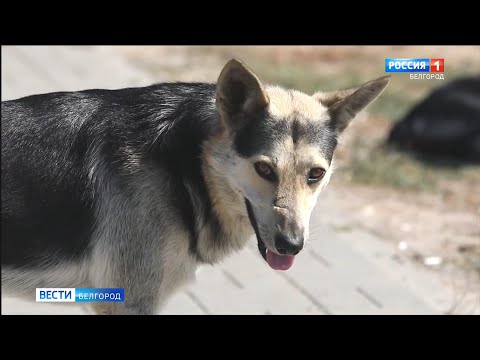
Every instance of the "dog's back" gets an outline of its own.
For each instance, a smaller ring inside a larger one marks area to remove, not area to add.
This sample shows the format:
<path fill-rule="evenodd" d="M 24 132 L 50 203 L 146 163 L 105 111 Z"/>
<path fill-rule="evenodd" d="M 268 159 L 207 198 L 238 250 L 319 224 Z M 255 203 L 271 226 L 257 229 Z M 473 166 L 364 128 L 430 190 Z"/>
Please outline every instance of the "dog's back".
<path fill-rule="evenodd" d="M 114 224 L 105 224 L 105 215 L 99 214 L 112 193 L 122 193 L 120 202 L 139 199 L 130 199 L 151 180 L 147 167 L 163 168 L 164 172 L 176 177 L 177 185 L 158 184 L 157 193 L 163 192 L 164 206 L 167 188 L 171 196 L 180 201 L 179 220 L 187 223 L 193 221 L 188 195 L 181 185 L 190 175 L 196 184 L 201 165 L 196 163 L 202 139 L 215 127 L 202 124 L 214 108 L 215 85 L 171 83 L 154 85 L 149 87 L 114 90 L 94 90 L 36 95 L 2 103 L 2 286 L 20 291 L 30 289 L 34 286 L 77 286 L 90 284 L 88 271 L 81 264 L 91 260 L 99 227 L 107 228 L 104 232 L 113 231 Z M 116 215 L 122 219 L 124 207 L 122 203 Z M 31 277 L 33 272 L 46 274 L 37 278 Z M 150 197 L 154 200 L 157 194 L 151 192 Z M 63 274 L 53 269 L 62 269 Z M 116 239 L 120 243 L 128 240 Z"/>
<path fill-rule="evenodd" d="M 82 255 L 87 246 L 89 233 L 93 225 L 91 194 L 87 190 L 88 176 L 83 170 L 87 167 L 88 149 L 91 139 L 88 134 L 89 124 L 100 103 L 97 98 L 80 93 L 60 93 L 34 96 L 2 103 L 2 261 L 2 265 L 21 266 L 30 266 L 39 261 L 52 261 L 49 257 L 53 252 L 64 258 L 74 258 Z"/>

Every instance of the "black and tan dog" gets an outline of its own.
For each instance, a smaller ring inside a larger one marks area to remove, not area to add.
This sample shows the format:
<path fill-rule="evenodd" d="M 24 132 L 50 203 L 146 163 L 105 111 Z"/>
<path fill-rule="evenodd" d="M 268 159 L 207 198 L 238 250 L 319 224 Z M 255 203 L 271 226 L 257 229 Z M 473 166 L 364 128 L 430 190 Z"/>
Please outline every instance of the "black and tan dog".
<path fill-rule="evenodd" d="M 389 82 L 383 77 L 353 89 L 309 95 L 296 91 L 265 85 L 241 62 L 231 59 L 221 72 L 217 84 L 193 83 L 163 83 L 146 87 L 115 90 L 93 90 L 36 95 L 2 103 L 2 290 L 33 298 L 37 287 L 125 287 L 126 302 L 96 307 L 99 313 L 153 314 L 169 295 L 194 276 L 197 266 L 206 263 L 214 264 L 243 247 L 255 231 L 260 252 L 270 267 L 277 270 L 289 269 L 308 237 L 309 219 L 319 194 L 331 177 L 334 152 L 339 136 L 358 112 L 378 96 Z"/>

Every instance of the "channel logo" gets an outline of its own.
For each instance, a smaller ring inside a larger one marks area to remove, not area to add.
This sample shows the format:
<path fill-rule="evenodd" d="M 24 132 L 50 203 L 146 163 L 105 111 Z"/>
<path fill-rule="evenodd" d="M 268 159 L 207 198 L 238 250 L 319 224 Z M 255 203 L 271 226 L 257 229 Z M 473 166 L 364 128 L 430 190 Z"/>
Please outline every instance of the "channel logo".
<path fill-rule="evenodd" d="M 36 288 L 36 302 L 124 302 L 124 288 Z"/>
<path fill-rule="evenodd" d="M 408 59 L 386 58 L 385 61 L 385 72 L 396 72 L 419 73 L 444 73 L 444 58 L 414 58 Z"/>

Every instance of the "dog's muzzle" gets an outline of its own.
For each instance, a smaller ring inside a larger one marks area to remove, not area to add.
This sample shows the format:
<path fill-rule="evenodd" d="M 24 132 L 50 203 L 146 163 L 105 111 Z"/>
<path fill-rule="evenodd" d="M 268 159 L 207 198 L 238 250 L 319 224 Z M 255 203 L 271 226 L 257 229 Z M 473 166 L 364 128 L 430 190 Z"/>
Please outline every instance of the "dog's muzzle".
<path fill-rule="evenodd" d="M 258 224 L 255 217 L 253 209 L 249 200 L 245 198 L 245 200 L 248 216 L 257 238 L 257 245 L 260 253 L 269 266 L 275 270 L 287 270 L 292 266 L 295 256 L 303 248 L 303 239 L 293 242 L 279 235 L 276 236 L 275 242 L 276 252 L 269 250 L 262 239 L 258 228 Z"/>

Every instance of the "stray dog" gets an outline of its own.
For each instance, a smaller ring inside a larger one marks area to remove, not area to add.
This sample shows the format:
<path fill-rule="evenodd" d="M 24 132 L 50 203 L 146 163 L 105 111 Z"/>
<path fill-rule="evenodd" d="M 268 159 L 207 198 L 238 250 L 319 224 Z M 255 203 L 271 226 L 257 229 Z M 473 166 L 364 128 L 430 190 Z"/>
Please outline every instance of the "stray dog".
<path fill-rule="evenodd" d="M 360 111 L 380 94 L 389 82 L 388 77 L 382 77 L 352 89 L 309 95 L 300 92 L 262 84 L 254 73 L 241 62 L 234 59 L 225 64 L 216 84 L 198 83 L 163 83 L 145 87 L 114 90 L 92 90 L 43 94 L 2 102 L 1 142 L 2 236 L 2 291 L 32 298 L 36 287 L 109 287 L 124 288 L 126 301 L 122 303 L 98 303 L 94 310 L 100 314 L 154 314 L 166 299 L 183 284 L 194 278 L 195 269 L 202 264 L 214 264 L 243 247 L 255 232 L 260 254 L 272 269 L 283 270 L 290 268 L 309 235 L 309 219 L 320 191 L 326 186 L 332 173 L 334 151 L 340 134 Z"/>

